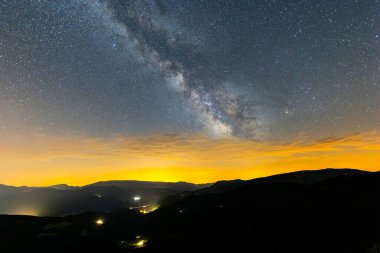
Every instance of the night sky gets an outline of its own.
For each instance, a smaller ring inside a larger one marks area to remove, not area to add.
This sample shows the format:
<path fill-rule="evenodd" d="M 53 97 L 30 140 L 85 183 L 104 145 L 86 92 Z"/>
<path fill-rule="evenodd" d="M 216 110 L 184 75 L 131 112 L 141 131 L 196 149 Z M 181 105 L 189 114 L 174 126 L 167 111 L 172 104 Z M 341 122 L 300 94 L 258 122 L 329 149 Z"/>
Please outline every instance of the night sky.
<path fill-rule="evenodd" d="M 0 136 L 3 140 L 0 151 L 30 143 L 43 136 L 45 145 L 39 152 L 53 152 L 60 148 L 49 146 L 55 138 L 92 139 L 108 141 L 115 138 L 127 139 L 151 136 L 187 136 L 185 140 L 177 140 L 176 145 L 180 146 L 197 138 L 188 136 L 200 136 L 213 141 L 232 140 L 235 146 L 242 142 L 268 142 L 275 143 L 304 141 L 322 140 L 380 131 L 380 2 L 376 0 L 361 1 L 357 0 L 222 1 L 184 0 L 131 1 L 127 0 L 0 0 Z M 0 156 L 0 165 L 8 169 L 16 165 Z M 153 146 L 160 146 L 160 141 L 155 141 Z M 24 169 L 32 164 L 20 165 Z"/>

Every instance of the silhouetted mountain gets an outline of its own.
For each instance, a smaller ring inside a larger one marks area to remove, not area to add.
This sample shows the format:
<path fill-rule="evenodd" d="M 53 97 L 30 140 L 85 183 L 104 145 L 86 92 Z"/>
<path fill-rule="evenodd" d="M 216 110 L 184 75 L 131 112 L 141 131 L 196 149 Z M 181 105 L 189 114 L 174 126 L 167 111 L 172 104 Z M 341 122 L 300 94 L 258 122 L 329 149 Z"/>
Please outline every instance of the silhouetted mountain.
<path fill-rule="evenodd" d="M 66 184 L 56 184 L 58 185 L 53 185 L 48 187 L 51 188 L 59 190 L 74 190 L 79 188 L 76 186 L 70 186 Z"/>
<path fill-rule="evenodd" d="M 308 170 L 293 172 L 270 176 L 262 178 L 254 179 L 246 181 L 251 184 L 258 183 L 296 183 L 308 185 L 306 184 L 312 184 L 331 178 L 339 176 L 349 176 L 368 173 L 369 172 L 355 169 L 338 169 L 326 168 L 328 169 L 316 170 Z"/>
<path fill-rule="evenodd" d="M 16 187 L 4 185 L 0 184 L 0 198 L 4 196 L 6 196 L 15 192 L 21 189 Z"/>
<path fill-rule="evenodd" d="M 309 170 L 286 173 L 282 174 L 259 178 L 243 181 L 245 180 L 219 181 L 215 183 L 208 187 L 203 188 L 195 191 L 189 192 L 182 192 L 176 195 L 170 195 L 161 200 L 161 205 L 163 206 L 180 200 L 186 197 L 194 195 L 198 195 L 214 193 L 219 193 L 224 192 L 228 190 L 234 189 L 248 185 L 256 184 L 269 183 L 293 183 L 304 184 L 306 185 L 315 183 L 331 178 L 339 176 L 349 176 L 368 173 L 369 172 L 355 169 L 335 169 L 327 168 L 329 169 L 313 170 Z"/>
<path fill-rule="evenodd" d="M 314 173 L 305 172 L 319 179 L 313 182 L 297 179 L 297 182 L 274 182 L 267 179 L 258 179 L 259 183 L 248 184 L 222 192 L 191 195 L 143 216 L 134 210 L 124 209 L 107 213 L 86 212 L 82 214 L 56 218 L 44 218 L 20 216 L 0 216 L 0 238 L 2 238 L 1 252 L 8 252 L 37 250 L 41 252 L 71 252 L 75 251 L 106 252 L 254 252 L 266 253 L 275 252 L 309 253 L 332 252 L 337 253 L 364 252 L 371 253 L 380 251 L 380 173 L 356 173 L 322 178 Z M 305 171 L 298 174 L 292 174 L 290 178 L 304 178 Z M 288 174 L 276 178 L 288 178 Z"/>
<path fill-rule="evenodd" d="M 114 180 L 110 181 L 102 181 L 85 186 L 85 187 L 98 186 L 114 186 L 127 190 L 133 190 L 141 188 L 150 189 L 174 189 L 177 191 L 187 191 L 196 190 L 200 188 L 201 187 L 207 187 L 211 185 L 209 184 L 195 184 L 184 182 L 154 182 L 144 181 L 124 180 Z"/>
<path fill-rule="evenodd" d="M 360 170 L 352 169 L 335 169 L 327 168 L 329 169 L 313 170 L 309 170 L 286 173 L 282 174 L 259 178 L 249 180 L 245 181 L 243 180 L 221 181 L 217 182 L 209 187 L 204 188 L 197 191 L 195 191 L 199 194 L 212 193 L 217 193 L 250 184 L 269 183 L 288 183 L 311 184 L 316 183 L 324 180 L 330 178 L 338 176 L 348 176 L 367 173 L 369 172 Z"/>

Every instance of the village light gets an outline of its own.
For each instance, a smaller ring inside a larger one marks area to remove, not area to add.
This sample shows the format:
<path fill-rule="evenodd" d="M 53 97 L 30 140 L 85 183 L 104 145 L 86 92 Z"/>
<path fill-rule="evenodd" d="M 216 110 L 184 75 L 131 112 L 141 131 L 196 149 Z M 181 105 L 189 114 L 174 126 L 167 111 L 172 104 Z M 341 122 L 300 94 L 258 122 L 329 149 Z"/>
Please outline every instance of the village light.
<path fill-rule="evenodd" d="M 94 222 L 98 225 L 103 225 L 104 223 L 105 222 L 101 219 L 98 219 Z"/>
<path fill-rule="evenodd" d="M 147 246 L 146 245 L 147 240 L 138 240 L 134 245 L 135 247 L 140 248 Z"/>

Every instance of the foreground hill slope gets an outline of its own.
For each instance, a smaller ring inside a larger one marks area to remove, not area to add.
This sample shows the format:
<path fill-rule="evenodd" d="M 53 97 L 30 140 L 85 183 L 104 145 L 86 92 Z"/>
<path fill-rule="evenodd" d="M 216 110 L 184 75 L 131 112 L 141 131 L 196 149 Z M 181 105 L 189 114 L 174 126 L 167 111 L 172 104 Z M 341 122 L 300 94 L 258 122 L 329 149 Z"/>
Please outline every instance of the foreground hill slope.
<path fill-rule="evenodd" d="M 276 183 L 265 180 L 261 183 L 247 184 L 237 188 L 220 193 L 206 194 L 190 196 L 158 210 L 149 217 L 149 223 L 148 227 L 153 238 L 159 238 L 157 245 L 151 247 L 155 250 L 169 251 L 179 249 L 185 245 L 189 253 L 200 249 L 217 250 L 243 251 L 248 248 L 253 252 L 371 252 L 371 247 L 380 247 L 380 173 L 358 173 L 354 175 L 339 176 L 323 180 L 313 184 L 287 183 Z"/>

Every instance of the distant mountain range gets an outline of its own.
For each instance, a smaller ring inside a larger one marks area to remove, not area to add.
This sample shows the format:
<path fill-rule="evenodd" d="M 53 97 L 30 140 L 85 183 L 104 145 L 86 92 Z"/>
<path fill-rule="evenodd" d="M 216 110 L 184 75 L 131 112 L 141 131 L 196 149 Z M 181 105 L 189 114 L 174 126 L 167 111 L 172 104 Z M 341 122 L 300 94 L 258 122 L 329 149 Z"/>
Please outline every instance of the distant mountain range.
<path fill-rule="evenodd" d="M 327 169 L 316 171 L 303 171 L 244 181 L 240 180 L 218 182 L 209 186 L 195 186 L 184 183 L 170 184 L 175 195 L 166 195 L 160 208 L 148 214 L 143 214 L 127 208 L 108 212 L 85 212 L 81 214 L 62 217 L 0 216 L 0 236 L 2 243 L 1 252 L 14 252 L 36 250 L 40 252 L 104 252 L 212 252 L 311 253 L 329 252 L 340 253 L 378 253 L 380 249 L 380 172 L 369 172 L 347 169 L 341 170 Z M 145 186 L 148 190 L 164 188 L 166 194 L 168 185 L 164 183 L 112 181 L 99 183 L 84 187 L 84 189 L 66 190 L 73 192 L 90 191 L 111 187 L 110 194 L 126 188 L 134 196 L 136 187 Z M 179 189 L 185 189 L 181 194 L 175 191 Z M 190 187 L 196 188 L 192 191 L 186 190 Z"/>
<path fill-rule="evenodd" d="M 104 212 L 125 208 L 132 208 L 144 206 L 152 206 L 158 203 L 162 206 L 166 205 L 192 195 L 199 195 L 213 193 L 218 193 L 251 184 L 268 183 L 292 183 L 309 184 L 318 182 L 331 177 L 352 175 L 369 173 L 364 171 L 351 169 L 326 169 L 315 171 L 302 171 L 272 176 L 244 181 L 243 180 L 220 181 L 213 184 L 193 184 L 185 182 L 168 183 L 162 182 L 156 182 L 123 180 L 103 181 L 79 187 L 62 184 L 45 187 L 17 187 L 0 185 L 0 214 L 13 214 L 47 216 L 60 216 L 72 214 L 76 214 L 87 211 Z"/>
<path fill-rule="evenodd" d="M 15 214 L 45 216 L 61 216 L 71 214 L 75 214 L 87 211 L 106 212 L 123 208 L 155 205 L 161 198 L 185 191 L 194 191 L 210 185 L 208 184 L 194 184 L 182 182 L 172 183 L 156 182 L 134 181 L 104 181 L 80 187 L 69 186 L 65 184 L 55 185 L 48 187 L 17 187 L 0 185 L 0 214 Z"/>

